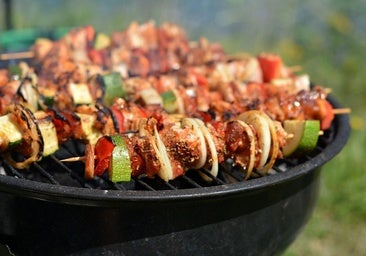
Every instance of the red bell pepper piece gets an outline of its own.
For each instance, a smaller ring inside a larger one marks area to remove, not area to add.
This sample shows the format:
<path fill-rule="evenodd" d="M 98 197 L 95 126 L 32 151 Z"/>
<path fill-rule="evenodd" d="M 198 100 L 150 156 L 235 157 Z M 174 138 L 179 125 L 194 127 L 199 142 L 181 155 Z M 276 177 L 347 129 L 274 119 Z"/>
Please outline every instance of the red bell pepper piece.
<path fill-rule="evenodd" d="M 259 62 L 261 69 L 262 69 L 263 79 L 264 82 L 271 82 L 272 79 L 280 78 L 283 65 L 281 57 L 275 54 L 261 53 L 257 58 Z"/>
<path fill-rule="evenodd" d="M 115 146 L 111 140 L 108 136 L 104 136 L 99 139 L 98 140 L 95 146 L 95 151 L 94 149 L 95 155 L 95 167 L 94 174 L 98 176 L 100 176 L 108 169 L 109 165 L 110 158 L 112 154 L 113 150 Z"/>
<path fill-rule="evenodd" d="M 332 105 L 328 102 L 329 101 L 324 100 L 321 102 L 324 104 L 325 110 L 325 115 L 321 121 L 321 128 L 322 130 L 326 130 L 329 129 L 333 120 L 335 115 L 334 114 Z"/>
<path fill-rule="evenodd" d="M 122 133 L 123 133 L 125 129 L 124 128 L 124 116 L 122 112 L 123 111 L 121 111 L 114 105 L 112 105 L 110 109 L 113 112 L 114 116 L 115 117 L 118 124 L 119 131 L 117 132 Z"/>

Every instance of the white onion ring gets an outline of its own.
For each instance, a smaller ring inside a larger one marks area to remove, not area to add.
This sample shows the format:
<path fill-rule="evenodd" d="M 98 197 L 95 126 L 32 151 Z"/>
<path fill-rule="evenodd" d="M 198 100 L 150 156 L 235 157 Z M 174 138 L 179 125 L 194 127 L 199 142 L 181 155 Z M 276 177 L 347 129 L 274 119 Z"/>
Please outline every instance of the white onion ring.
<path fill-rule="evenodd" d="M 250 142 L 249 147 L 250 153 L 249 158 L 249 162 L 246 167 L 245 169 L 246 173 L 246 175 L 245 179 L 248 179 L 250 176 L 254 167 L 255 161 L 255 151 L 256 141 L 255 136 L 252 130 L 248 124 L 240 120 L 236 120 L 244 129 L 248 137 Z"/>
<path fill-rule="evenodd" d="M 161 166 L 159 171 L 158 174 L 164 181 L 168 181 L 172 179 L 173 179 L 173 171 L 171 163 L 165 146 L 162 141 L 155 125 L 154 128 L 154 135 L 150 141 L 156 153 L 158 159 L 159 159 Z"/>
<path fill-rule="evenodd" d="M 30 164 L 39 160 L 42 156 L 44 144 L 39 127 L 37 121 L 32 112 L 21 104 L 13 104 L 8 108 L 8 112 L 11 113 L 18 127 L 22 134 L 23 140 L 30 148 L 31 152 L 29 156 L 24 156 L 25 160 L 19 162 L 14 160 L 10 152 L 5 153 L 5 158 L 9 163 L 9 164 L 18 169 L 23 169 L 27 168 Z"/>
<path fill-rule="evenodd" d="M 200 155 L 198 163 L 194 166 L 193 165 L 193 169 L 199 169 L 203 167 L 205 165 L 207 157 L 207 149 L 204 135 L 201 129 L 200 130 L 200 125 L 192 118 L 184 118 L 182 121 L 183 126 L 188 126 L 192 127 L 192 128 L 199 140 L 200 144 Z"/>
<path fill-rule="evenodd" d="M 212 136 L 208 129 L 205 125 L 203 121 L 199 119 L 195 118 L 194 120 L 196 121 L 205 138 L 210 150 L 211 154 L 211 160 L 212 160 L 210 173 L 215 177 L 217 176 L 219 167 L 218 162 L 218 156 L 215 144 Z"/>
<path fill-rule="evenodd" d="M 267 119 L 262 116 L 261 111 L 253 110 L 244 112 L 240 115 L 239 115 L 238 119 L 243 121 L 250 125 L 252 125 L 257 133 L 258 142 L 260 147 L 261 152 L 260 157 L 259 163 L 257 167 L 257 170 L 262 174 L 263 174 L 262 169 L 265 165 L 267 161 L 270 152 L 271 146 L 271 134 L 269 126 Z"/>
<path fill-rule="evenodd" d="M 279 144 L 276 129 L 271 118 L 263 112 L 258 110 L 253 110 L 242 113 L 238 118 L 250 124 L 255 128 L 257 132 L 260 131 L 262 132 L 258 139 L 262 141 L 260 143 L 263 147 L 261 148 L 262 152 L 260 164 L 257 168 L 258 172 L 263 175 L 267 174 L 274 164 L 278 154 L 279 148 Z M 255 120 L 261 120 L 259 122 Z"/>
<path fill-rule="evenodd" d="M 274 164 L 277 158 L 279 150 L 279 143 L 276 129 L 272 119 L 267 115 L 265 113 L 261 112 L 263 114 L 261 114 L 267 121 L 268 122 L 271 136 L 271 148 L 270 152 L 271 154 L 268 161 L 267 162 L 260 171 L 261 171 L 261 173 L 267 174 Z"/>

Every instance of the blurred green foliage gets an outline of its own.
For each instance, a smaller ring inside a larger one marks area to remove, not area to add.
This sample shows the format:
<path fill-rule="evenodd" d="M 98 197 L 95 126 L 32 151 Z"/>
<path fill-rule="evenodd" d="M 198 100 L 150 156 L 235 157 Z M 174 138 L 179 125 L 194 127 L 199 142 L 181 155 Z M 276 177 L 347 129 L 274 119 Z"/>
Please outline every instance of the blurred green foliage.
<path fill-rule="evenodd" d="M 92 25 L 99 31 L 108 32 L 125 29 L 131 21 L 143 22 L 154 19 L 158 24 L 167 21 L 175 22 L 184 27 L 192 41 L 204 36 L 211 40 L 221 42 L 228 53 L 247 52 L 256 54 L 262 51 L 279 53 L 288 65 L 301 65 L 304 72 L 309 73 L 313 81 L 331 89 L 336 98 L 345 106 L 352 109 L 351 119 L 352 133 L 349 141 L 344 150 L 324 167 L 323 178 L 323 185 L 318 205 L 311 220 L 294 244 L 286 251 L 284 255 L 363 255 L 366 250 L 364 240 L 366 233 L 366 173 L 363 169 L 366 157 L 363 148 L 365 144 L 366 92 L 364 65 L 366 57 L 366 0 L 345 1 L 339 0 L 312 0 L 308 1 L 292 0 L 275 1 L 267 0 L 227 0 L 223 1 L 215 0 L 188 0 L 184 1 L 174 0 L 150 0 L 129 1 L 105 0 L 53 1 L 47 0 L 31 1 L 13 0 L 12 20 L 15 29 L 30 29 L 53 30 L 57 28 L 66 28 L 88 24 Z M 0 11 L 0 20 L 4 20 L 4 13 Z M 5 26 L 0 26 L 0 33 L 5 31 Z M 4 9 L 0 2 L 0 10 Z"/>

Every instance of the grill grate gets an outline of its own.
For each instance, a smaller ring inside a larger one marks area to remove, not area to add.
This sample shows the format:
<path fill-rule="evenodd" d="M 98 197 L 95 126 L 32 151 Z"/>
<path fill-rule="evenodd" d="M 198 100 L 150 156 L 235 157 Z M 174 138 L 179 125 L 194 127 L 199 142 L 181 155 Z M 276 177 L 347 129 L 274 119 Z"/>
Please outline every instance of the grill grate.
<path fill-rule="evenodd" d="M 36 163 L 33 163 L 27 170 L 18 170 L 9 165 L 6 160 L 1 159 L 0 164 L 2 174 L 18 178 L 57 185 L 95 189 L 122 190 L 120 191 L 133 190 L 145 190 L 149 191 L 166 190 L 177 190 L 189 188 L 199 188 L 241 182 L 245 182 L 244 175 L 239 169 L 232 167 L 230 161 L 226 161 L 225 163 L 220 165 L 219 172 L 217 177 L 212 177 L 207 170 L 198 170 L 187 171 L 186 174 L 171 181 L 166 182 L 157 177 L 152 179 L 143 174 L 134 178 L 129 182 L 114 183 L 109 180 L 107 174 L 101 177 L 96 177 L 91 180 L 84 179 L 84 162 L 62 162 L 60 159 L 76 156 L 83 156 L 85 145 L 79 141 L 71 140 L 63 144 L 58 151 Z M 273 175 L 290 170 L 297 165 L 310 160 L 319 153 L 333 140 L 334 134 L 334 127 L 326 132 L 319 139 L 317 147 L 311 154 L 295 159 L 278 159 L 268 175 Z M 212 178 L 209 182 L 201 176 L 206 175 Z M 260 178 L 259 174 L 255 172 L 253 179 Z"/>

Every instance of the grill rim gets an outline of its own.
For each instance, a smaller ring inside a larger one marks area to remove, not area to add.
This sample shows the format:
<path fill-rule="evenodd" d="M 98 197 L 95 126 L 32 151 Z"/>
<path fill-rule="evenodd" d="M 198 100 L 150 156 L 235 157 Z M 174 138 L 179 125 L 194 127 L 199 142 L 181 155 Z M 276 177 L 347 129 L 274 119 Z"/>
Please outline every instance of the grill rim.
<path fill-rule="evenodd" d="M 116 202 L 148 202 L 153 201 L 160 202 L 176 200 L 189 200 L 207 198 L 211 198 L 227 196 L 239 193 L 248 193 L 262 190 L 269 186 L 275 186 L 286 182 L 290 182 L 316 170 L 336 156 L 340 152 L 347 142 L 350 133 L 349 114 L 344 114 L 340 115 L 336 115 L 332 125 L 335 129 L 334 139 L 324 147 L 323 151 L 306 161 L 294 166 L 283 172 L 241 182 L 221 185 L 217 185 L 209 187 L 191 188 L 176 190 L 142 191 L 135 191 L 129 190 L 125 191 L 113 190 L 104 190 L 85 188 L 72 187 L 45 183 L 3 175 L 0 176 L 0 191 L 14 195 L 40 200 L 77 205 L 99 206 L 104 205 L 115 205 Z M 342 105 L 333 96 L 329 94 L 328 99 L 335 108 L 342 108 Z"/>

